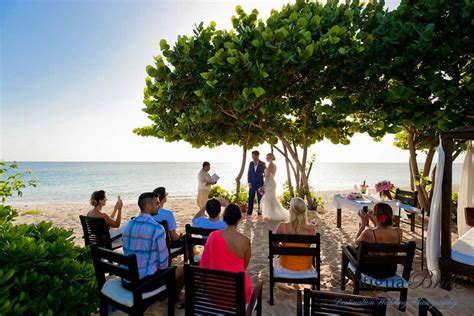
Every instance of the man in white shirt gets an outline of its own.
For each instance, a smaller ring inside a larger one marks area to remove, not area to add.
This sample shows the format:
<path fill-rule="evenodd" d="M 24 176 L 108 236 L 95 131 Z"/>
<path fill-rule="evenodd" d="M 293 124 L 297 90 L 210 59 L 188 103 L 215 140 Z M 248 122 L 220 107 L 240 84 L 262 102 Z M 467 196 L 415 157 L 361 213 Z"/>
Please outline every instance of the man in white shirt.
<path fill-rule="evenodd" d="M 211 184 L 212 185 L 216 183 L 212 178 L 208 172 L 209 172 L 210 168 L 210 163 L 206 161 L 202 165 L 202 169 L 199 171 L 198 176 L 198 191 L 197 204 L 199 208 L 200 208 L 204 207 L 208 199 L 209 192 L 211 188 Z"/>

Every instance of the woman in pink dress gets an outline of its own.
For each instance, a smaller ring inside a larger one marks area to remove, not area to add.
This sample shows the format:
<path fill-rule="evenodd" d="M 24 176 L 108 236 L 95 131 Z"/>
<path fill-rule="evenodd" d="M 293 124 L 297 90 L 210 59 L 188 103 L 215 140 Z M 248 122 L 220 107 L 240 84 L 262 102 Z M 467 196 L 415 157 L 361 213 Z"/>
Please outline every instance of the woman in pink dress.
<path fill-rule="evenodd" d="M 209 236 L 200 261 L 200 267 L 227 271 L 232 272 L 245 272 L 245 289 L 246 303 L 249 303 L 252 291 L 251 281 L 246 270 L 250 260 L 251 254 L 251 244 L 249 238 L 243 235 L 237 231 L 237 225 L 242 216 L 240 208 L 235 204 L 229 204 L 224 211 L 223 219 L 227 226 L 225 229 L 213 232 Z"/>

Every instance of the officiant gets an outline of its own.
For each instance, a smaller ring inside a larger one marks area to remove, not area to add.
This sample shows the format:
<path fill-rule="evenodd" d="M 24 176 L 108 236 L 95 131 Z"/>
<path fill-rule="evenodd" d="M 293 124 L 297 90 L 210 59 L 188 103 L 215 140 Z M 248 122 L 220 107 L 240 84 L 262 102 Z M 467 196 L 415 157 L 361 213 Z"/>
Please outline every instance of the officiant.
<path fill-rule="evenodd" d="M 217 183 L 217 181 L 214 181 L 209 173 L 210 167 L 210 163 L 206 161 L 202 163 L 202 169 L 199 171 L 198 176 L 198 189 L 197 204 L 200 209 L 205 206 L 206 203 L 208 199 L 209 192 L 211 188 L 211 186 Z"/>

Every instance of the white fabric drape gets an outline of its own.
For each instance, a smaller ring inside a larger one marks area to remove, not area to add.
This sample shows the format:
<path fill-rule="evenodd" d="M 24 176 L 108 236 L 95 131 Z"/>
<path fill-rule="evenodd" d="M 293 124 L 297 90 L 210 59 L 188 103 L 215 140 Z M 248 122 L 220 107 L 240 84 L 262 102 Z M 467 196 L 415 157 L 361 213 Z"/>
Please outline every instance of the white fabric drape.
<path fill-rule="evenodd" d="M 426 256 L 428 268 L 431 273 L 433 281 L 438 281 L 440 278 L 439 262 L 440 250 L 440 236 L 441 214 L 441 204 L 442 186 L 444 169 L 445 159 L 445 155 L 440 139 L 440 144 L 438 148 L 438 159 L 435 182 L 430 209 L 430 215 L 427 234 L 426 249 Z"/>
<path fill-rule="evenodd" d="M 467 207 L 474 207 L 474 181 L 473 150 L 471 143 L 466 153 L 460 180 L 459 185 L 458 199 L 457 210 L 457 219 L 458 235 L 461 237 L 467 231 L 472 227 L 466 224 L 465 217 L 465 213 L 464 209 Z"/>

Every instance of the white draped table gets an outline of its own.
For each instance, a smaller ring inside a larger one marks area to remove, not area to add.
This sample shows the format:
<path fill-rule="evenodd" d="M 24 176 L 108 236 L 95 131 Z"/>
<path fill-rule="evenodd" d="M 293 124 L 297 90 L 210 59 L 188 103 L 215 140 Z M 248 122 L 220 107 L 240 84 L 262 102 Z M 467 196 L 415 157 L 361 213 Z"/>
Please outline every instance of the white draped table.
<path fill-rule="evenodd" d="M 370 195 L 362 195 L 362 199 L 350 199 L 344 194 L 335 194 L 333 201 L 333 206 L 337 211 L 337 228 L 341 228 L 341 221 L 342 209 L 348 209 L 354 212 L 357 217 L 358 211 L 362 209 L 365 205 L 371 210 L 378 203 L 382 202 L 387 204 L 391 206 L 394 216 L 399 214 L 403 218 L 407 218 L 405 212 L 399 212 L 400 202 L 396 200 L 392 200 L 384 201 L 378 199 Z M 401 207 L 404 208 L 405 204 Z"/>

